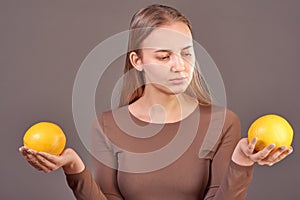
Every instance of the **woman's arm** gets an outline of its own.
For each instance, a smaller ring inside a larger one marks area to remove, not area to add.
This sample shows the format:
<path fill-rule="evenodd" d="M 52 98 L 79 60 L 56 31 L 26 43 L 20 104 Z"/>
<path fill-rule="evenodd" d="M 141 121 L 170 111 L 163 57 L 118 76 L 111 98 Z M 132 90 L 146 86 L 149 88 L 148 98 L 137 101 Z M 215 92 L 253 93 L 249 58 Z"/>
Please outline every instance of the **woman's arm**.
<path fill-rule="evenodd" d="M 94 159 L 93 161 L 94 173 L 95 180 L 96 182 L 99 186 L 106 197 L 110 200 L 123 200 L 124 198 L 122 196 L 118 186 L 117 177 L 117 170 L 107 166 L 97 160 Z"/>
<path fill-rule="evenodd" d="M 75 197 L 79 200 L 123 200 L 120 196 L 112 194 L 108 192 L 104 192 L 105 188 L 100 187 L 100 186 L 94 179 L 90 171 L 86 168 L 80 173 L 76 174 L 66 174 L 66 178 L 69 186 L 73 191 Z M 106 187 L 110 185 L 110 181 L 104 184 Z"/>
<path fill-rule="evenodd" d="M 112 122 L 105 120 L 105 113 L 102 113 L 93 124 L 91 131 L 91 139 L 92 137 L 91 146 L 93 156 L 93 160 L 94 176 L 96 182 L 99 186 L 106 197 L 111 200 L 122 200 L 123 198 L 119 189 L 118 185 L 117 176 L 118 162 L 117 153 L 114 148 L 113 144 L 107 136 L 109 134 L 109 130 L 104 129 L 106 128 L 105 124 L 107 125 Z"/>
<path fill-rule="evenodd" d="M 250 183 L 252 176 L 253 166 L 247 167 L 239 166 L 231 160 L 232 154 L 241 137 L 241 131 L 240 122 L 237 116 L 232 112 L 228 110 L 226 113 L 226 117 L 223 132 L 218 146 L 215 150 L 215 153 L 211 161 L 210 176 L 210 180 L 204 200 L 240 200 L 245 199 L 246 194 L 248 186 Z"/>
<path fill-rule="evenodd" d="M 19 150 L 28 162 L 30 164 L 38 170 L 43 171 L 46 173 L 56 170 L 61 167 L 63 168 L 69 186 L 72 190 L 77 199 L 85 199 L 91 200 L 95 199 L 100 200 L 122 200 L 123 198 L 119 191 L 117 181 L 117 173 L 116 166 L 110 168 L 95 159 L 93 163 L 94 165 L 96 181 L 94 179 L 91 173 L 85 166 L 78 154 L 72 149 L 68 148 L 63 151 L 61 155 L 57 156 L 42 152 L 37 152 L 24 146 L 19 149 Z M 105 160 L 105 163 L 117 163 L 116 155 L 109 140 L 105 135 L 102 128 L 104 128 L 102 116 L 101 114 L 98 119 L 94 123 L 92 127 L 91 134 L 93 155 L 100 160 Z"/>
<path fill-rule="evenodd" d="M 256 162 L 261 165 L 268 165 L 270 166 L 280 161 L 290 154 L 293 150 L 292 148 L 280 147 L 275 150 L 275 146 L 271 145 L 267 146 L 262 150 L 258 152 L 254 152 L 254 148 L 256 143 L 256 137 L 249 143 L 247 138 L 240 139 L 240 123 L 238 117 L 233 113 L 229 111 L 228 116 L 230 124 L 223 134 L 223 137 L 214 157 L 213 156 L 211 167 L 211 178 L 207 193 L 204 200 L 214 199 L 212 200 L 244 200 L 246 197 L 248 187 L 252 178 L 253 166 Z"/>
<path fill-rule="evenodd" d="M 114 198 L 107 198 L 102 192 L 94 180 L 91 174 L 87 168 L 86 170 L 84 163 L 78 155 L 73 149 L 69 148 L 65 149 L 61 155 L 57 156 L 42 152 L 37 152 L 28 148 L 23 146 L 19 149 L 22 154 L 28 162 L 30 164 L 38 170 L 43 171 L 46 173 L 56 170 L 62 167 L 66 175 L 66 177 L 69 187 L 72 189 L 75 196 L 78 200 L 117 200 Z"/>

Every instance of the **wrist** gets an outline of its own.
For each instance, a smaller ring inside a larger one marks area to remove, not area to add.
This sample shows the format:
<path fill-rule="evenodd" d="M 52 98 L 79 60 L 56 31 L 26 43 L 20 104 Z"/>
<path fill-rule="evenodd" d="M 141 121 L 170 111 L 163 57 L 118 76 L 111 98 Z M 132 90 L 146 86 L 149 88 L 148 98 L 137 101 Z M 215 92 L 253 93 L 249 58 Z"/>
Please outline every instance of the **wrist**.
<path fill-rule="evenodd" d="M 236 148 L 233 153 L 232 156 L 232 161 L 237 164 L 241 166 L 250 166 L 254 165 L 254 162 L 246 155 L 245 154 L 241 149 L 237 148 Z"/>
<path fill-rule="evenodd" d="M 63 169 L 66 174 L 76 174 L 82 172 L 85 168 L 85 166 L 83 162 L 76 152 L 75 151 L 71 149 L 67 149 L 66 152 L 68 158 L 68 162 L 66 162 L 66 164 L 62 166 Z"/>

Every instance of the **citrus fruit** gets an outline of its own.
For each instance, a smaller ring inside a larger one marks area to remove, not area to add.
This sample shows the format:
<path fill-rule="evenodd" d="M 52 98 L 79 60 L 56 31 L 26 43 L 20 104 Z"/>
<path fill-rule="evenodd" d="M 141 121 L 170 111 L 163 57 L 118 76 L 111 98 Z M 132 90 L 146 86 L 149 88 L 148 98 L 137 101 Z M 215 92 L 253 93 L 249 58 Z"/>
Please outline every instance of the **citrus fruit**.
<path fill-rule="evenodd" d="M 31 149 L 35 150 L 39 152 L 44 152 L 49 153 L 55 155 L 60 155 L 63 150 L 65 146 L 66 142 L 66 138 L 64 133 L 62 129 L 57 125 L 53 123 L 49 122 L 40 122 L 35 124 L 28 129 L 24 135 L 23 139 L 24 145 L 25 146 Z"/>
<path fill-rule="evenodd" d="M 271 145 L 269 144 L 274 144 L 276 145 L 275 149 L 276 148 L 283 146 L 287 146 L 285 147 L 289 148 L 292 142 L 293 138 L 293 130 L 291 126 L 287 120 L 282 117 L 278 115 L 273 114 L 270 114 L 257 118 L 251 125 L 248 131 L 248 140 L 250 141 L 255 137 L 257 137 L 257 142 L 255 148 L 256 152 L 261 150 L 266 146 Z"/>

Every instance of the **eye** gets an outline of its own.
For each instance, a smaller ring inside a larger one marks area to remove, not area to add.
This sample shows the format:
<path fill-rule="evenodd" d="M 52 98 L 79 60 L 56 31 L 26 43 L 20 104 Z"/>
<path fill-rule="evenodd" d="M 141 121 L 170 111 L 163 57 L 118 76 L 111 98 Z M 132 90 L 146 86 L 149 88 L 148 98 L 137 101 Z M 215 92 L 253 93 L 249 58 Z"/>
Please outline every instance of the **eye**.
<path fill-rule="evenodd" d="M 184 52 L 183 51 L 182 56 L 187 57 L 191 57 L 192 55 L 192 53 L 188 52 Z"/>
<path fill-rule="evenodd" d="M 170 58 L 170 54 L 158 54 L 157 57 L 158 60 L 163 61 L 168 61 Z"/>
<path fill-rule="evenodd" d="M 164 60 L 164 61 L 169 59 L 171 57 L 169 56 L 164 56 L 159 58 L 160 60 Z"/>

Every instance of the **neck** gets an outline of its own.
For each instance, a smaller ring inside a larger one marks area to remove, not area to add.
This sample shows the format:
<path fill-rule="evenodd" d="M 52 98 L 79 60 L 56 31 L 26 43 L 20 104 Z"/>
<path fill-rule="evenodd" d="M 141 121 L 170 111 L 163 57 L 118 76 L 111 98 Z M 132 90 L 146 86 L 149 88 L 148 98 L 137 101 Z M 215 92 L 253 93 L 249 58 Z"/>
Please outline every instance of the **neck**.
<path fill-rule="evenodd" d="M 152 88 L 147 88 L 144 92 L 143 96 L 138 100 L 130 106 L 130 111 L 140 118 L 147 121 L 156 122 L 160 123 L 161 122 L 168 122 L 181 120 L 183 118 L 193 111 L 198 104 L 196 100 L 183 93 L 179 94 L 169 94 L 162 92 L 151 92 Z"/>
<path fill-rule="evenodd" d="M 185 101 L 184 94 L 169 94 L 161 92 L 151 92 L 152 88 L 146 88 L 143 95 L 140 99 L 143 106 L 148 109 L 154 106 L 159 106 L 163 108 L 166 112 L 169 112 L 180 109 L 181 106 L 180 105 Z"/>

